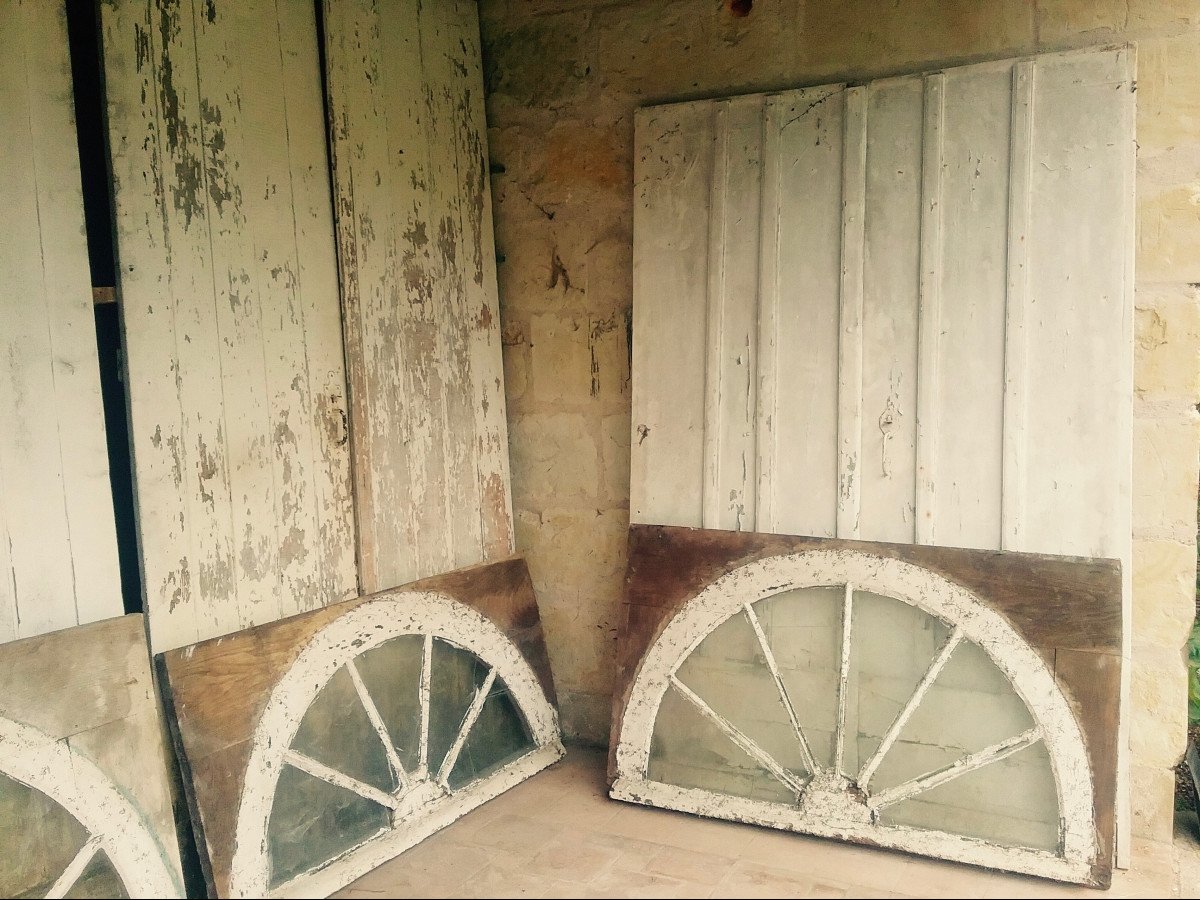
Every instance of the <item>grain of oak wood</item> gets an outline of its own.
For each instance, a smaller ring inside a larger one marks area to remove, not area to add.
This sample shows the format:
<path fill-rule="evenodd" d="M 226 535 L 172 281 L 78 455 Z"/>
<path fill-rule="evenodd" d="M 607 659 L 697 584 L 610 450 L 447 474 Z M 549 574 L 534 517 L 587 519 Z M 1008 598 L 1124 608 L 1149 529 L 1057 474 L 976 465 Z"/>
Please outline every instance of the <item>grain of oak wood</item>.
<path fill-rule="evenodd" d="M 618 637 L 618 656 L 609 770 L 610 778 L 616 777 L 615 757 L 627 705 L 642 658 L 667 625 L 698 593 L 722 576 L 752 562 L 808 550 L 855 550 L 873 556 L 916 564 L 963 587 L 1003 615 L 1021 638 L 1041 657 L 1063 689 L 1082 731 L 1094 783 L 1094 809 L 1100 845 L 1096 878 L 1104 882 L 1111 871 L 1115 825 L 1116 770 L 1118 754 L 1117 714 L 1119 707 L 1122 642 L 1121 569 L 1118 561 L 962 549 L 634 524 L 630 527 L 629 562 L 623 617 Z"/>

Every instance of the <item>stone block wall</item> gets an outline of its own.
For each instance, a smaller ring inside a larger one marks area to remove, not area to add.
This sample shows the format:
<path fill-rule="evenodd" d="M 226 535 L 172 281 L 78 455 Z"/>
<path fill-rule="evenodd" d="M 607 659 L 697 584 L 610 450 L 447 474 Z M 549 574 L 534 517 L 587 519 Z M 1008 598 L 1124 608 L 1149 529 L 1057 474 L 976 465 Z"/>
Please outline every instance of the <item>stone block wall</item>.
<path fill-rule="evenodd" d="M 597 744 L 606 741 L 628 508 L 629 316 L 632 298 L 632 113 L 639 105 L 917 72 L 940 66 L 1127 41 L 1138 44 L 1138 196 L 1134 522 L 1133 786 L 1135 834 L 1170 839 L 1173 766 L 1183 749 L 1187 699 L 1183 647 L 1194 611 L 1197 464 L 1200 449 L 1200 0 L 754 0 L 749 16 L 733 17 L 722 0 L 481 0 L 513 477 L 519 546 L 528 556 L 545 624 L 568 737 Z"/>

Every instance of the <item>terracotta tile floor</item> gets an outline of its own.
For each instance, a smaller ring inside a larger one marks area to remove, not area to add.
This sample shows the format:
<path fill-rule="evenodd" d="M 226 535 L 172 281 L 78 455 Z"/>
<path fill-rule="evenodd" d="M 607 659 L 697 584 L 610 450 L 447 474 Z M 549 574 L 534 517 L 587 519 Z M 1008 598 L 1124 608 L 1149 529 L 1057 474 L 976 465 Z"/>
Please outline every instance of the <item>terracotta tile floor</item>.
<path fill-rule="evenodd" d="M 972 897 L 995 898 L 1082 896 L 1087 897 L 1200 897 L 1200 845 L 1195 837 L 1195 822 L 1182 824 L 1175 846 L 1142 842 L 1135 845 L 1135 870 L 1117 874 L 1109 894 L 907 856 L 624 804 L 606 798 L 603 755 L 595 751 L 571 750 L 566 760 L 482 807 L 390 863 L 381 866 L 335 896 L 349 898 L 454 897 Z"/>

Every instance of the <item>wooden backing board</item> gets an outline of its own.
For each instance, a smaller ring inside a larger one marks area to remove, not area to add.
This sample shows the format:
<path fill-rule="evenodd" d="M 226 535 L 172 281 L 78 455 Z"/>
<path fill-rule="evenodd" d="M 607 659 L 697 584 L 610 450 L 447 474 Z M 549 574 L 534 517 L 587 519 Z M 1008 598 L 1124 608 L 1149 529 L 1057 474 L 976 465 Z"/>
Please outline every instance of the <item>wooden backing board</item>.
<path fill-rule="evenodd" d="M 178 4 L 160 0 L 110 0 L 100 6 L 119 265 L 118 280 L 128 366 L 128 390 L 144 585 L 152 646 L 156 653 L 336 602 L 357 594 L 344 361 L 315 6 L 311 4 L 229 0 Z"/>
<path fill-rule="evenodd" d="M 184 780 L 205 874 L 212 896 L 228 896 L 235 830 L 253 734 L 274 687 L 313 636 L 329 623 L 376 597 L 367 596 L 158 655 L 156 660 L 164 685 L 168 718 L 184 770 Z M 487 617 L 515 643 L 534 671 L 547 698 L 554 704 L 555 694 L 537 606 L 527 568 L 522 559 L 512 558 L 406 584 L 405 590 L 439 592 L 461 602 Z"/>
<path fill-rule="evenodd" d="M 101 396 L 75 124 L 65 4 L 43 0 L 5 0 L 0 3 L 0 131 L 0 192 L 5 208 L 0 230 L 0 418 L 5 423 L 0 432 L 0 643 L 121 615 L 123 610 Z"/>
<path fill-rule="evenodd" d="M 333 181 L 344 314 L 362 587 L 368 594 L 444 571 L 511 555 L 513 538 L 499 316 L 477 4 L 471 0 L 324 0 Z"/>
<path fill-rule="evenodd" d="M 808 550 L 848 549 L 916 564 L 961 585 L 1003 615 L 1023 639 L 1042 657 L 1067 695 L 1082 730 L 1094 781 L 1094 799 L 1101 860 L 1112 860 L 1115 828 L 1116 776 L 1122 641 L 1121 568 L 1119 561 L 778 535 L 635 524 L 630 526 L 628 570 L 620 631 L 609 763 L 609 779 L 616 777 L 615 759 L 625 710 L 641 659 L 668 623 L 690 600 L 719 577 L 753 561 Z"/>
<path fill-rule="evenodd" d="M 0 718 L 35 729 L 48 746 L 67 748 L 73 761 L 81 758 L 97 766 L 105 781 L 128 801 L 160 853 L 161 862 L 176 890 L 173 896 L 184 896 L 172 796 L 172 760 L 152 675 L 143 615 L 129 615 L 14 642 L 0 647 Z M 3 845 L 6 833 L 0 828 L 0 857 L 7 861 L 0 869 L 0 894 L 13 897 L 34 886 L 11 881 L 36 870 L 39 856 L 27 852 L 29 866 L 12 867 L 16 850 Z M 0 742 L 0 773 L 12 770 L 14 748 Z M 79 774 L 80 785 L 63 784 L 64 796 L 77 787 L 101 809 L 102 797 L 91 797 Z M 129 841 L 116 818 L 111 820 L 113 841 Z M 126 890 L 138 897 L 138 885 L 126 882 Z M 38 823 L 24 822 L 22 832 L 39 827 Z M 41 848 L 47 854 L 57 848 Z"/>

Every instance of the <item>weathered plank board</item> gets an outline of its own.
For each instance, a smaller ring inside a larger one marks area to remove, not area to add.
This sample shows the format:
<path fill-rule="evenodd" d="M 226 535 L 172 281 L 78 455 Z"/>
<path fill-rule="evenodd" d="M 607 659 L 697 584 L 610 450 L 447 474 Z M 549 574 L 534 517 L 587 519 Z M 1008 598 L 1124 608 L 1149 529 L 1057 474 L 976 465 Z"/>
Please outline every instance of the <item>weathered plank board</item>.
<path fill-rule="evenodd" d="M 852 87 L 832 85 L 777 94 L 646 108 L 637 118 L 631 520 L 641 522 L 1116 558 L 1125 564 L 1126 661 L 1130 650 L 1134 108 L 1132 48 L 1108 48 L 963 67 Z M 758 227 L 744 209 L 730 217 L 718 188 L 761 156 L 763 175 Z M 727 400 L 733 374 L 758 397 L 751 424 Z M 738 119 L 738 157 L 722 151 L 734 109 L 761 108 L 759 121 Z M 705 476 L 728 467 L 757 482 L 748 498 L 740 484 Z M 725 271 L 757 271 L 734 292 L 719 290 Z M 703 238 L 733 234 L 716 254 Z"/>
<path fill-rule="evenodd" d="M 555 696 L 540 620 L 528 572 L 522 559 L 509 559 L 419 581 L 403 588 L 353 600 L 161 655 L 158 662 L 168 690 L 168 713 L 174 738 L 185 763 L 185 784 L 202 845 L 202 860 L 211 891 L 220 896 L 234 896 L 247 887 L 247 864 L 239 864 L 236 838 L 248 817 L 263 811 L 247 808 L 244 800 L 254 788 L 247 780 L 259 744 L 283 741 L 285 748 L 292 735 L 263 735 L 262 730 L 279 685 L 292 676 L 292 668 L 338 624 L 365 614 L 371 633 L 384 633 L 397 626 L 403 614 L 375 611 L 388 606 L 394 596 L 415 608 L 422 592 L 433 592 L 461 603 L 494 625 L 529 668 L 529 686 L 552 704 Z M 329 884 L 300 880 L 295 890 L 322 891 Z M 554 751 L 539 740 L 538 760 L 545 765 Z M 430 711 L 436 718 L 439 673 L 433 672 L 435 701 Z M 404 827 L 423 821 L 415 806 Z M 522 707 L 532 724 L 537 725 L 539 711 Z M 317 832 L 320 809 L 309 811 Z M 326 727 L 315 731 L 334 736 L 338 728 Z M 466 810 L 431 828 L 443 827 Z M 371 694 L 383 709 L 386 698 Z M 397 747 L 402 757 L 413 748 Z M 361 652 L 350 647 L 345 658 Z M 260 848 L 263 858 L 269 853 L 266 844 Z M 349 871 L 334 865 L 330 871 Z M 508 684 L 515 694 L 519 685 Z"/>
<path fill-rule="evenodd" d="M 0 96 L 0 191 L 6 210 L 0 233 L 0 416 L 6 425 L 0 431 L 0 643 L 119 615 L 123 612 L 93 318 L 64 4 L 31 0 L 0 1 L 0 74 L 6 87 Z"/>
<path fill-rule="evenodd" d="M 1082 733 L 1093 790 L 1093 812 L 1099 845 L 1087 880 L 1106 884 L 1110 874 L 1115 826 L 1118 744 L 1117 723 L 1124 638 L 1121 605 L 1122 575 L 1119 561 L 804 537 L 659 526 L 632 525 L 624 616 L 618 640 L 618 666 L 610 757 L 610 777 L 618 777 L 618 755 L 623 741 L 638 739 L 623 731 L 635 686 L 649 649 L 693 599 L 724 576 L 759 563 L 809 551 L 852 551 L 875 560 L 895 560 L 914 565 L 970 592 L 1002 616 L 1057 680 Z M 780 656 L 811 652 L 813 648 L 776 644 L 773 651 Z M 796 631 L 794 641 L 806 642 L 812 627 Z M 750 709 L 752 698 L 739 691 L 742 708 Z M 731 685 L 740 685 L 738 672 L 730 672 Z M 757 598 L 748 592 L 740 602 L 748 603 Z M 783 583 L 767 592 L 786 591 Z"/>
<path fill-rule="evenodd" d="M 364 591 L 373 592 L 454 568 L 509 555 L 513 549 L 505 409 L 477 6 L 469 0 L 383 2 L 379 0 L 324 0 L 326 49 L 338 242 L 345 314 L 361 574 Z"/>
<path fill-rule="evenodd" d="M 99 890 L 113 890 L 113 880 L 132 896 L 184 896 L 171 790 L 170 758 L 151 671 L 143 616 L 133 614 L 0 646 L 0 836 L 0 895 L 19 896 L 39 887 L 44 892 L 94 838 L 95 859 L 106 858 L 108 868 L 87 866 L 76 873 Z"/>
<path fill-rule="evenodd" d="M 145 588 L 152 646 L 161 651 L 339 601 L 356 593 L 345 381 L 315 13 L 311 5 L 240 1 L 181 5 L 153 0 L 117 0 L 103 5 L 104 53 L 120 264 L 119 282 L 128 355 L 130 405 Z"/>

